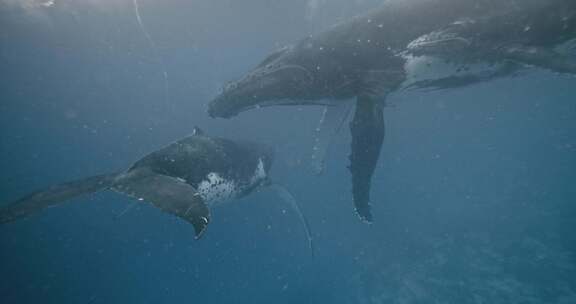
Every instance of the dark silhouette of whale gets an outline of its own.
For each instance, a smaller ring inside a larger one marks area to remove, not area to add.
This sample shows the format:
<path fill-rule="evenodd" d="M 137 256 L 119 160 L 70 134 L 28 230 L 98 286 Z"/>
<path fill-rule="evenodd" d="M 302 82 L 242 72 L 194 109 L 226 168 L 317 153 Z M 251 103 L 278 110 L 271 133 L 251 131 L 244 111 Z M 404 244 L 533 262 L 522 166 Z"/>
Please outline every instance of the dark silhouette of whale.
<path fill-rule="evenodd" d="M 118 173 L 95 176 L 54 186 L 46 190 L 36 192 L 0 208 L 0 224 L 10 222 L 30 215 L 46 208 L 51 207 L 81 195 L 108 189 L 127 195 L 140 201 L 145 201 L 192 224 L 197 238 L 202 236 L 210 221 L 210 207 L 218 202 L 246 196 L 258 187 L 272 185 L 280 191 L 280 195 L 296 209 L 304 225 L 310 246 L 312 241 L 307 222 L 300 211 L 295 201 L 286 190 L 279 186 L 271 184 L 269 175 L 274 153 L 271 147 L 253 142 L 233 141 L 228 139 L 206 136 L 199 128 L 195 128 L 193 134 L 147 155 L 133 164 L 128 170 Z"/>
<path fill-rule="evenodd" d="M 561 53 L 558 48 L 576 39 L 576 0 L 390 0 L 380 9 L 335 26 L 320 34 L 303 39 L 270 55 L 244 77 L 228 85 L 209 105 L 208 113 L 213 117 L 229 118 L 249 109 L 278 105 L 326 105 L 328 110 L 355 97 L 355 114 L 350 126 L 352 141 L 349 167 L 352 177 L 352 192 L 356 210 L 363 220 L 371 222 L 370 197 L 371 179 L 379 157 L 384 136 L 384 101 L 390 93 L 411 89 L 442 89 L 459 87 L 506 76 L 511 76 L 528 67 L 538 67 L 561 73 L 576 74 L 576 63 L 566 54 Z"/>

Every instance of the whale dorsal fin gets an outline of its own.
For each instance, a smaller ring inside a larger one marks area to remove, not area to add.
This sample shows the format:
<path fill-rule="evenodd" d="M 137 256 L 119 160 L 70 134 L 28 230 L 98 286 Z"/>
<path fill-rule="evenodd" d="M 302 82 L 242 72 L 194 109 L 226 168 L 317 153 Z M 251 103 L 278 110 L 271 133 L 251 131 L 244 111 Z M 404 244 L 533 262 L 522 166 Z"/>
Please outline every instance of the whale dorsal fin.
<path fill-rule="evenodd" d="M 197 240 L 202 236 L 210 220 L 210 213 L 208 208 L 201 197 L 197 193 L 195 189 L 184 181 L 176 178 L 144 170 L 139 172 L 131 172 L 129 176 L 123 181 L 118 182 L 113 188 L 116 191 L 150 203 L 164 211 L 174 215 L 192 224 L 194 228 Z"/>
<path fill-rule="evenodd" d="M 193 136 L 203 136 L 205 134 L 203 130 L 199 127 L 198 126 L 194 126 L 192 133 Z"/>

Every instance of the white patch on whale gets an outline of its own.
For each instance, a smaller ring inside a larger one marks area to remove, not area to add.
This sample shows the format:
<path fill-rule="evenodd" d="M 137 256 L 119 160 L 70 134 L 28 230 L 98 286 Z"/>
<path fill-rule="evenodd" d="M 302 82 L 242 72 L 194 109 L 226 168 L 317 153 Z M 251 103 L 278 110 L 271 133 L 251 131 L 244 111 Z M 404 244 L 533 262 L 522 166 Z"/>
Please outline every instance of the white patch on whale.
<path fill-rule="evenodd" d="M 258 163 L 253 176 L 252 177 L 250 181 L 250 184 L 253 185 L 262 181 L 267 177 L 264 164 L 261 158 L 259 158 L 258 161 Z"/>
<path fill-rule="evenodd" d="M 238 191 L 238 187 L 234 181 L 225 179 L 215 172 L 211 172 L 205 177 L 207 178 L 198 184 L 197 191 L 198 193 L 207 204 L 211 204 L 217 202 L 232 199 L 237 195 Z"/>
<path fill-rule="evenodd" d="M 253 175 L 244 183 L 241 181 L 236 181 L 224 178 L 219 173 L 213 172 L 208 173 L 205 180 L 200 182 L 197 187 L 197 192 L 207 204 L 211 205 L 220 202 L 230 200 L 237 197 L 245 190 L 257 185 L 267 178 L 264 162 L 259 158 Z"/>
<path fill-rule="evenodd" d="M 456 61 L 451 61 L 441 58 L 430 56 L 419 56 L 408 55 L 403 56 L 406 61 L 404 68 L 406 72 L 406 79 L 401 86 L 403 89 L 408 88 L 419 82 L 426 81 L 432 81 L 452 77 L 460 77 L 486 74 L 491 73 L 495 73 L 503 66 L 499 64 L 491 64 L 479 62 L 477 63 L 460 63 Z"/>

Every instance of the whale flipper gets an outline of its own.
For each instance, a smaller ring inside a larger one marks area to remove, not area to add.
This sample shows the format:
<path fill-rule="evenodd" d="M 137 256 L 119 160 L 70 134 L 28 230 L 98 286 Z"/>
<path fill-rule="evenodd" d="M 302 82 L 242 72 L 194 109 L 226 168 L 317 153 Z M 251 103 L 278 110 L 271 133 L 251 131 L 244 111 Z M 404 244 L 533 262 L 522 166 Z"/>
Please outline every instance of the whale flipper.
<path fill-rule="evenodd" d="M 359 216 L 364 220 L 368 222 L 372 222 L 372 216 L 369 203 L 370 197 L 371 179 L 377 163 L 383 142 L 385 130 L 382 105 L 373 98 L 366 96 L 361 96 L 357 99 L 355 115 L 350 125 L 352 140 L 350 160 L 350 164 L 349 168 L 352 175 L 352 184 L 353 198 L 356 210 Z"/>
<path fill-rule="evenodd" d="M 162 210 L 185 220 L 193 225 L 197 240 L 202 236 L 210 220 L 210 213 L 208 208 L 201 197 L 192 186 L 177 178 L 150 172 L 133 173 L 123 181 L 116 184 L 112 189 L 123 194 L 128 195 L 137 199 L 151 203 Z"/>
<path fill-rule="evenodd" d="M 109 174 L 85 178 L 80 180 L 74 181 L 53 186 L 45 190 L 37 191 L 14 202 L 0 209 L 0 224 L 11 222 L 18 219 L 23 218 L 47 208 L 55 206 L 68 200 L 82 195 L 91 193 L 108 188 L 113 184 L 117 174 Z"/>
<path fill-rule="evenodd" d="M 340 104 L 342 105 L 330 106 L 326 106 L 323 112 L 322 117 L 317 128 L 311 160 L 312 161 L 311 166 L 315 175 L 320 175 L 324 172 L 326 156 L 333 140 L 337 133 L 339 133 L 344 123 L 347 119 L 351 111 L 351 104 Z"/>
<path fill-rule="evenodd" d="M 270 187 L 284 202 L 288 203 L 293 210 L 298 216 L 303 226 L 304 231 L 306 234 L 308 246 L 312 257 L 315 255 L 314 242 L 309 223 L 306 217 L 302 211 L 296 199 L 288 189 L 278 184 L 271 184 Z"/>

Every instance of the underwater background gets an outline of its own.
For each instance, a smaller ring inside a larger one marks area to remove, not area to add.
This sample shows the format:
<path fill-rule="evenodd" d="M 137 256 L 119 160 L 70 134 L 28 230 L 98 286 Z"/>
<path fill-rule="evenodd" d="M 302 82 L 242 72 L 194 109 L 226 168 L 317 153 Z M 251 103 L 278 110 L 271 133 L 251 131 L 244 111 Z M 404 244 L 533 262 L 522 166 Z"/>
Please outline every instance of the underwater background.
<path fill-rule="evenodd" d="M 347 163 L 350 135 L 345 127 L 331 148 L 324 176 L 315 176 L 309 167 L 314 135 L 322 110 L 318 107 L 276 107 L 250 111 L 230 120 L 211 119 L 205 114 L 208 102 L 226 82 L 242 75 L 273 49 L 380 5 L 378 0 L 138 0 L 0 0 L 0 202 L 9 202 L 32 191 L 68 180 L 125 169 L 137 158 L 191 133 L 197 125 L 210 135 L 272 143 L 277 153 L 271 178 L 292 191 L 304 209 L 314 235 L 316 251 L 312 258 L 298 217 L 273 191 L 264 190 L 214 209 L 212 223 L 202 240 L 195 241 L 192 226 L 145 203 L 123 213 L 132 200 L 111 192 L 100 192 L 0 228 L 0 303 L 522 303 L 576 303 L 576 78 L 533 69 L 519 76 L 455 90 L 394 94 L 386 111 L 387 134 L 372 190 L 374 225 L 363 224 L 353 211 Z"/>

